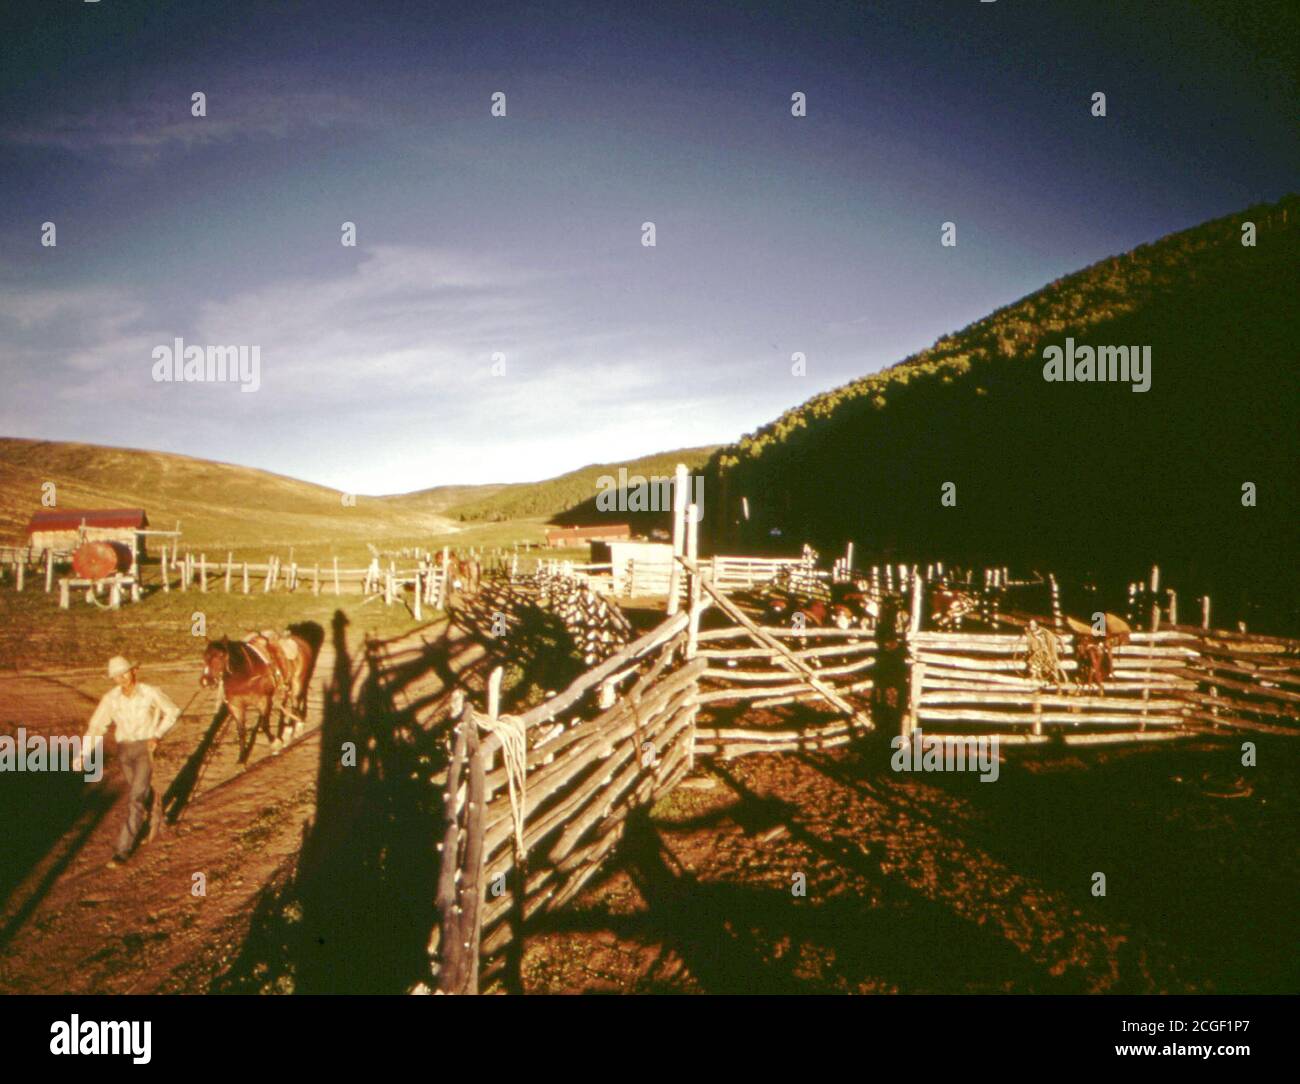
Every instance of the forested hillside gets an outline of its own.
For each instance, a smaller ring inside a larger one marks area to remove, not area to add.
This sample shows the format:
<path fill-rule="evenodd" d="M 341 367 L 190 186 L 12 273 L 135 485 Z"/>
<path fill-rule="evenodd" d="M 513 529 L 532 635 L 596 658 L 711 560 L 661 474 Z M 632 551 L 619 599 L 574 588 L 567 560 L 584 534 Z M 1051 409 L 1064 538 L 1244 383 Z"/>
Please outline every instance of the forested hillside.
<path fill-rule="evenodd" d="M 812 399 L 711 458 L 710 481 L 725 507 L 711 506 L 708 524 L 716 543 L 730 549 L 775 545 L 770 528 L 781 527 L 781 544 L 807 539 L 830 548 L 855 539 L 860 553 L 923 561 L 930 558 L 1060 569 L 1122 580 L 1159 561 L 1188 589 L 1207 590 L 1226 603 L 1247 595 L 1274 611 L 1291 612 L 1296 602 L 1297 250 L 1300 198 L 1290 197 L 1170 236 L 1072 274 L 952 335 L 898 365 Z M 1140 393 L 1123 383 L 1048 382 L 1043 376 L 1045 347 L 1064 344 L 1068 335 L 1078 344 L 1151 346 L 1151 387 Z M 946 482 L 955 483 L 956 506 L 940 503 Z M 1243 506 L 1243 484 L 1256 485 L 1256 506 Z M 1246 221 L 1258 229 L 1254 247 L 1241 243 Z M 750 520 L 741 517 L 740 497 L 749 497 Z"/>

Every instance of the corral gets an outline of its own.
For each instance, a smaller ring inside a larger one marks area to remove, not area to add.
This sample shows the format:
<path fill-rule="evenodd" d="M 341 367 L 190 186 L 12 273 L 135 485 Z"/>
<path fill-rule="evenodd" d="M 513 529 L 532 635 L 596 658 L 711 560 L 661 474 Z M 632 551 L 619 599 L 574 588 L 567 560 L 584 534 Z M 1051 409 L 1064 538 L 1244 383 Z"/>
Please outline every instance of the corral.
<path fill-rule="evenodd" d="M 402 847 L 430 847 L 429 895 L 406 920 L 424 930 L 426 973 L 417 988 L 452 992 L 534 988 L 524 969 L 525 949 L 536 937 L 551 937 L 586 891 L 605 882 L 627 848 L 639 849 L 649 813 L 695 793 L 682 781 L 748 779 L 748 764 L 817 764 L 835 771 L 888 759 L 883 742 L 924 732 L 952 741 L 997 738 L 1000 745 L 1034 751 L 1220 743 L 1237 735 L 1283 741 L 1300 729 L 1300 644 L 1280 637 L 1163 623 L 1175 616 L 1164 607 L 1114 651 L 1114 668 L 1101 691 L 1079 688 L 1076 636 L 1061 629 L 1049 606 L 1039 617 L 1060 639 L 1061 685 L 1031 677 L 1024 657 L 1026 616 L 1005 606 L 1006 573 L 989 569 L 979 612 L 991 629 L 937 630 L 927 582 L 970 583 L 938 565 L 853 568 L 851 552 L 824 570 L 811 554 L 787 560 L 699 555 L 692 519 L 682 513 L 660 614 L 643 610 L 634 629 L 593 570 L 496 554 L 477 593 L 448 576 L 450 553 L 418 553 L 408 575 L 376 558 L 365 568 L 300 567 L 271 560 L 244 579 L 242 562 L 209 563 L 202 554 L 169 560 L 152 591 L 292 596 L 369 601 L 446 611 L 446 615 L 411 632 L 368 639 L 350 663 L 341 631 L 320 665 L 329 685 L 312 703 L 321 725 L 284 754 L 288 763 L 304 740 L 325 752 L 349 741 L 363 752 L 357 771 L 321 754 L 314 813 L 289 890 L 310 901 L 338 878 L 340 864 L 371 862 L 395 846 L 390 826 L 369 845 L 357 824 L 395 799 L 386 788 L 409 776 L 405 800 L 428 814 L 402 820 Z M 830 599 L 845 584 L 898 605 L 898 620 L 867 628 L 768 623 L 764 600 L 775 592 Z M 215 719 L 175 779 L 202 777 L 206 757 L 219 752 Z M 309 990 L 329 983 L 324 973 L 298 976 Z M 279 771 L 265 758 L 253 762 L 258 779 Z M 225 795 L 243 787 L 233 775 L 219 783 Z"/>

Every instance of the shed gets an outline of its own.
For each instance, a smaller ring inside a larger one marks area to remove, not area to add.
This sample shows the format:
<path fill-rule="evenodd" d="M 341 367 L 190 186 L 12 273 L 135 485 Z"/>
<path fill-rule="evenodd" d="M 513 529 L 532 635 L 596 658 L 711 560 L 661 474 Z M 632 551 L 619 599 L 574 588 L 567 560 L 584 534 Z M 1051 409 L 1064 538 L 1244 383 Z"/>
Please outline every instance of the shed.
<path fill-rule="evenodd" d="M 25 530 L 34 556 L 42 556 L 47 549 L 58 553 L 72 552 L 82 540 L 116 542 L 128 545 L 138 558 L 145 557 L 143 532 L 148 526 L 147 514 L 143 509 L 51 509 L 34 512 Z"/>
<path fill-rule="evenodd" d="M 602 560 L 606 547 L 614 583 L 627 593 L 638 595 L 666 594 L 673 561 L 673 549 L 670 543 L 615 540 L 593 550 L 593 560 Z M 630 568 L 635 570 L 635 582 L 629 576 Z"/>

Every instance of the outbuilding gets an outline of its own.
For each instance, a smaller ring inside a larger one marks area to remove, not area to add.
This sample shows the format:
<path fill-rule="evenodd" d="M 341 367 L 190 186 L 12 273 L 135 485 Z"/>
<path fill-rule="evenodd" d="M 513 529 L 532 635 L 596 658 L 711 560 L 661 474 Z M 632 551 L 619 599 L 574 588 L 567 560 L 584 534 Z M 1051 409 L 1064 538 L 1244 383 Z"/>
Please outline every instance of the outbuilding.
<path fill-rule="evenodd" d="M 546 534 L 546 545 L 551 548 L 577 547 L 589 543 L 631 539 L 631 530 L 627 523 L 590 526 L 560 527 L 549 529 Z"/>
<path fill-rule="evenodd" d="M 144 509 L 51 509 L 34 512 L 25 530 L 33 558 L 43 559 L 46 551 L 52 550 L 59 555 L 71 553 L 81 541 L 101 541 L 121 543 L 129 547 L 139 561 L 145 556 L 145 533 L 149 523 Z"/>

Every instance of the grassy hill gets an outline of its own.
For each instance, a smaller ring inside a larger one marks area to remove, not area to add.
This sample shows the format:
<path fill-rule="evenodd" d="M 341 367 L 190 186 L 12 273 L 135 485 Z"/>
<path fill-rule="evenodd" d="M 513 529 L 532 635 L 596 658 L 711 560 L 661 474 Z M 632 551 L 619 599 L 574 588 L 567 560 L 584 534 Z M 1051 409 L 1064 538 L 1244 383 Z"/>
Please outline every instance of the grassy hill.
<path fill-rule="evenodd" d="M 369 543 L 385 549 L 409 545 L 493 545 L 519 540 L 540 540 L 545 530 L 544 518 L 581 503 L 596 491 L 595 478 L 624 466 L 632 473 L 670 473 L 678 460 L 699 467 L 714 449 L 696 449 L 620 464 L 588 467 L 549 481 L 528 484 L 437 487 L 400 495 L 356 498 L 355 506 L 344 507 L 340 491 L 256 469 L 166 453 L 74 443 L 0 438 L 0 539 L 18 543 L 31 513 L 41 507 L 42 484 L 53 481 L 59 507 L 145 507 L 154 528 L 171 529 L 180 520 L 184 545 L 216 557 L 231 549 L 237 556 L 261 560 L 292 545 L 300 559 L 337 555 L 364 558 Z"/>
<path fill-rule="evenodd" d="M 1295 607 L 1298 401 L 1295 344 L 1300 198 L 1291 195 L 1276 205 L 1253 207 L 1092 265 L 995 312 L 888 369 L 814 398 L 713 456 L 708 473 L 724 508 L 707 523 L 716 543 L 731 549 L 759 549 L 778 525 L 786 542 L 805 539 L 836 549 L 853 538 L 859 553 L 1049 567 L 1121 580 L 1158 561 L 1179 578 L 1184 589 L 1208 590 L 1217 602 L 1282 600 L 1280 608 Z M 1142 394 L 1123 384 L 1045 381 L 1043 351 L 1069 337 L 1088 345 L 1150 345 L 1153 385 Z M 1249 220 L 1259 229 L 1256 247 L 1243 247 L 1241 226 Z M 1244 482 L 1258 486 L 1257 506 L 1242 507 Z M 956 483 L 956 506 L 940 503 L 945 482 Z M 740 497 L 749 497 L 751 520 L 741 522 Z"/>
<path fill-rule="evenodd" d="M 405 509 L 419 509 L 439 514 L 444 514 L 459 505 L 488 498 L 506 488 L 508 484 L 492 484 L 464 485 L 447 485 L 396 495 L 381 497 L 375 499 L 395 503 Z"/>
<path fill-rule="evenodd" d="M 406 506 L 399 500 L 358 497 L 355 507 L 344 507 L 339 491 L 264 471 L 173 454 L 66 442 L 50 442 L 0 438 L 0 532 L 17 541 L 32 511 L 39 509 L 43 482 L 54 482 L 59 507 L 145 507 L 154 528 L 171 529 L 179 519 L 188 546 L 237 550 L 311 546 L 326 538 L 345 548 L 364 548 L 364 543 L 454 531 L 456 526 L 418 501 Z"/>
<path fill-rule="evenodd" d="M 557 522 L 586 522 L 592 517 L 577 510 L 593 507 L 595 495 L 600 492 L 597 479 L 607 475 L 616 478 L 620 467 L 626 468 L 629 476 L 640 475 L 647 478 L 672 476 L 678 463 L 683 463 L 693 471 L 703 466 L 716 451 L 716 447 L 699 447 L 661 453 L 622 463 L 591 464 L 547 481 L 503 486 L 497 493 L 449 508 L 447 514 L 465 522 L 510 520 L 527 517 L 551 517 Z M 625 513 L 617 517 L 623 522 L 629 518 Z"/>

